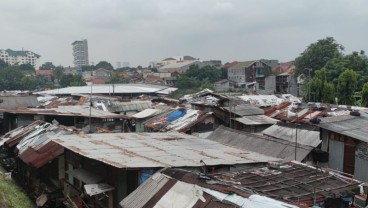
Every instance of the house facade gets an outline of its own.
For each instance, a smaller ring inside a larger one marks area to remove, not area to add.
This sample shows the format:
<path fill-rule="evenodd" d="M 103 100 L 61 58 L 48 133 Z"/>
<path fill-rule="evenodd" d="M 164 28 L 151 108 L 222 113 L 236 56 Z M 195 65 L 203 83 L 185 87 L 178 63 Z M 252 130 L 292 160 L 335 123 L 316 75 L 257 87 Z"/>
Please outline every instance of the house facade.
<path fill-rule="evenodd" d="M 322 141 L 322 151 L 328 152 L 329 156 L 328 163 L 324 164 L 330 168 L 349 174 L 362 181 L 368 181 L 368 174 L 365 167 L 368 167 L 368 140 L 366 136 L 368 132 L 367 128 L 368 122 L 366 119 L 356 116 L 346 115 L 348 116 L 341 116 L 321 118 L 321 123 L 319 124 Z"/>
<path fill-rule="evenodd" d="M 248 86 L 254 86 L 255 83 L 257 87 L 257 90 L 266 90 L 266 78 L 270 75 L 271 71 L 271 66 L 266 63 L 265 64 L 266 60 L 258 60 L 254 61 L 249 61 L 239 62 L 236 64 L 228 68 L 228 79 L 231 81 L 237 82 L 237 87 L 244 88 L 251 88 Z"/>

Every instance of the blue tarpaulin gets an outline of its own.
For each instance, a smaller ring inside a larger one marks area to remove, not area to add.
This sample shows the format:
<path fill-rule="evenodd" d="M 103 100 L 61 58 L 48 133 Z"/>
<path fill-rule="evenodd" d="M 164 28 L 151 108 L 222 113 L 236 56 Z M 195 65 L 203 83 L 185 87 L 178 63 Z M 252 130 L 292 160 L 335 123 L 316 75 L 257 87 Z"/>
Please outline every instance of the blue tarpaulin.
<path fill-rule="evenodd" d="M 171 122 L 176 120 L 182 117 L 186 114 L 186 109 L 180 109 L 176 111 L 175 111 L 170 114 L 169 114 L 167 118 L 168 122 Z"/>

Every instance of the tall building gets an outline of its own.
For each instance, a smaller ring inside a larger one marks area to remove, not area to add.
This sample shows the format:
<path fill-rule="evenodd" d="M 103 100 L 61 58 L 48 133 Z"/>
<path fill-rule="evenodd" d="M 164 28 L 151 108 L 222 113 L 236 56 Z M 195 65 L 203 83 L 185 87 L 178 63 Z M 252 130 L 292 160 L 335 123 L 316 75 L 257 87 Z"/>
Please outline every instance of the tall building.
<path fill-rule="evenodd" d="M 14 51 L 10 49 L 2 50 L 0 48 L 0 59 L 10 65 L 19 64 L 17 65 L 26 64 L 31 64 L 37 71 L 39 68 L 39 61 L 40 55 L 30 51 Z"/>
<path fill-rule="evenodd" d="M 88 44 L 86 39 L 78 41 L 76 41 L 72 42 L 73 48 L 74 63 L 75 67 L 79 67 L 89 65 L 88 54 Z"/>

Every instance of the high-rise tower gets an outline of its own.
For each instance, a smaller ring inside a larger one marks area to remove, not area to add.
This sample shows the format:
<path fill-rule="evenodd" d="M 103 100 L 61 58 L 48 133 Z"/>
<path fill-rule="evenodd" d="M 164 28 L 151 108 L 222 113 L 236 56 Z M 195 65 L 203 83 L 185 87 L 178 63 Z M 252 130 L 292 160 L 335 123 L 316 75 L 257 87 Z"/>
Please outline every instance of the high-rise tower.
<path fill-rule="evenodd" d="M 73 47 L 73 55 L 74 59 L 73 64 L 74 62 L 75 67 L 79 67 L 89 65 L 88 52 L 88 44 L 86 39 L 78 41 L 75 41 L 72 43 Z"/>

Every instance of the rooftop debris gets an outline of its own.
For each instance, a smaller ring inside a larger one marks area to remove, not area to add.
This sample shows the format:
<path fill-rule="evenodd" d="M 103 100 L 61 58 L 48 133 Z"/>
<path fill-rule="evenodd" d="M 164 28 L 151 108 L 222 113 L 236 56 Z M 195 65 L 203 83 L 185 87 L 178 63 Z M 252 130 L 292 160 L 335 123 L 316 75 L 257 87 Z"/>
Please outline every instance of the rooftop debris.
<path fill-rule="evenodd" d="M 120 202 L 120 206 L 124 208 L 131 208 L 154 207 L 168 208 L 173 207 L 179 208 L 202 207 L 221 207 L 225 208 L 236 207 L 250 207 L 259 208 L 263 207 L 274 208 L 297 208 L 298 206 L 293 205 L 267 197 L 262 196 L 248 189 L 240 188 L 235 185 L 228 185 L 223 181 L 209 178 L 208 176 L 180 169 L 167 169 L 160 172 L 156 173 L 127 197 Z"/>
<path fill-rule="evenodd" d="M 309 207 L 315 204 L 323 203 L 330 198 L 341 198 L 346 197 L 352 200 L 352 196 L 360 193 L 360 188 L 362 182 L 341 175 L 337 172 L 327 169 L 316 168 L 302 163 L 294 162 L 290 162 L 285 164 L 276 164 L 268 167 L 264 167 L 241 171 L 209 174 L 210 177 L 223 181 L 230 185 L 231 184 L 236 185 L 243 188 L 252 190 L 259 194 L 289 203 L 296 204 L 303 207 Z"/>

